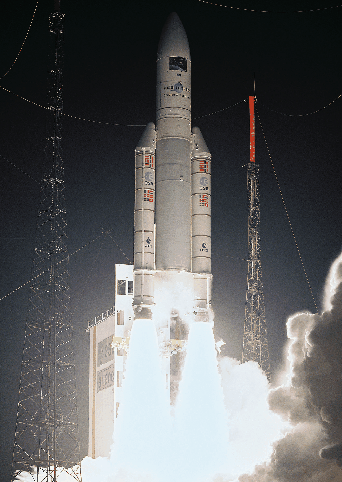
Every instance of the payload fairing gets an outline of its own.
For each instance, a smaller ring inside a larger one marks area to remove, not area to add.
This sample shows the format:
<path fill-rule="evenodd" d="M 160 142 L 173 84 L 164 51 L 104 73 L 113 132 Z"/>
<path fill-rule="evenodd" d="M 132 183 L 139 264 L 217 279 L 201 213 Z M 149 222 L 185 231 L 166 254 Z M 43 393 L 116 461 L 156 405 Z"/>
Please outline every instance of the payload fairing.
<path fill-rule="evenodd" d="M 153 319 L 156 292 L 162 284 L 171 293 L 175 286 L 183 284 L 192 294 L 192 313 L 194 321 L 210 321 L 211 287 L 211 157 L 200 130 L 196 127 L 191 130 L 191 61 L 188 40 L 183 26 L 177 14 L 172 12 L 165 25 L 159 43 L 157 57 L 156 125 L 148 123 L 135 151 L 135 167 L 134 258 L 134 319 Z M 181 327 L 183 320 L 178 317 L 177 306 L 173 306 L 167 323 L 163 327 L 159 324 L 161 340 L 166 343 L 185 332 Z"/>

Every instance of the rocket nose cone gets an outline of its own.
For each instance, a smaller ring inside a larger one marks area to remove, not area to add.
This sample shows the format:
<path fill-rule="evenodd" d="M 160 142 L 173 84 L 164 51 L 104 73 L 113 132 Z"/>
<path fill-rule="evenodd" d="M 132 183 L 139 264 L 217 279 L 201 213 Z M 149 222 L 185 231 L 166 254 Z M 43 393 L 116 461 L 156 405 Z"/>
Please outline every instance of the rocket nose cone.
<path fill-rule="evenodd" d="M 166 56 L 178 56 L 190 59 L 190 52 L 189 45 L 186 33 L 182 23 L 178 17 L 177 13 L 173 12 L 169 16 L 163 28 L 160 39 L 157 54 L 158 58 Z"/>
<path fill-rule="evenodd" d="M 148 123 L 142 135 L 136 148 L 136 150 L 138 150 L 145 147 L 155 148 L 155 136 L 156 136 L 154 123 L 150 122 L 151 123 Z"/>
<path fill-rule="evenodd" d="M 194 135 L 194 139 L 193 146 L 192 156 L 195 157 L 205 153 L 210 155 L 210 152 L 207 146 L 203 136 L 199 128 L 197 127 L 193 127 L 192 131 Z"/>

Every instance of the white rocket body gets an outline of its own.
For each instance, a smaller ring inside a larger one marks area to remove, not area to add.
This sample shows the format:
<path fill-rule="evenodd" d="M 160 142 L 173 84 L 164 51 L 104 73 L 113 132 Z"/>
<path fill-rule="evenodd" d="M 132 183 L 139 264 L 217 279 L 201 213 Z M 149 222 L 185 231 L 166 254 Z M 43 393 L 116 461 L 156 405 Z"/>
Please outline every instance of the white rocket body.
<path fill-rule="evenodd" d="M 136 149 L 136 179 L 134 227 L 134 303 L 135 319 L 153 318 L 153 308 L 155 304 L 155 291 L 161 279 L 164 285 L 169 283 L 170 291 L 179 278 L 192 292 L 194 321 L 209 321 L 211 295 L 211 156 L 199 129 L 195 127 L 191 132 L 191 59 L 187 37 L 183 26 L 177 14 L 173 13 L 169 17 L 162 32 L 158 48 L 157 59 L 156 128 L 152 122 L 148 124 Z M 165 342 L 170 336 L 170 323 L 163 330 Z M 179 309 L 175 305 L 171 311 Z"/>
<path fill-rule="evenodd" d="M 173 14 L 169 18 L 164 28 L 160 39 L 157 56 L 156 128 L 157 132 L 156 153 L 156 189 L 158 193 L 158 202 L 156 206 L 156 223 L 157 227 L 156 238 L 156 269 L 175 269 L 191 271 L 191 64 L 190 53 L 187 38 L 183 27 L 177 15 Z"/>

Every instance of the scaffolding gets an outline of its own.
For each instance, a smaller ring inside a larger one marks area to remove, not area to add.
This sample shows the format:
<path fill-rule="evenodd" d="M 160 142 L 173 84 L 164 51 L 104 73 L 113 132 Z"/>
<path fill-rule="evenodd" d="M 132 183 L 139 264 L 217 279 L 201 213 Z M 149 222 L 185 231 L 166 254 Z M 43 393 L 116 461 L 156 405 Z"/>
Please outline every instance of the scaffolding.
<path fill-rule="evenodd" d="M 30 472 L 37 481 L 55 482 L 63 472 L 67 471 L 75 480 L 81 480 L 79 467 L 80 457 L 76 397 L 76 383 L 74 358 L 72 346 L 73 333 L 69 309 L 68 256 L 66 244 L 66 221 L 64 201 L 64 171 L 61 144 L 61 120 L 63 108 L 62 93 L 62 63 L 63 17 L 57 0 L 54 13 L 49 17 L 49 28 L 54 40 L 54 52 L 53 65 L 50 72 L 49 105 L 49 114 L 51 126 L 49 130 L 47 157 L 52 166 L 47 175 L 43 176 L 41 187 L 41 201 L 38 216 L 36 245 L 33 262 L 32 275 L 34 281 L 30 287 L 30 309 L 27 317 L 21 371 L 15 434 L 12 463 L 12 480 L 23 472 Z"/>
<path fill-rule="evenodd" d="M 250 161 L 247 167 L 248 216 L 248 246 L 247 269 L 247 284 L 245 308 L 245 315 L 243 341 L 242 362 L 256 361 L 260 366 L 269 379 L 270 376 L 270 368 L 264 298 L 262 278 L 262 271 L 260 255 L 260 232 L 259 234 L 260 220 L 259 187 L 259 166 L 255 162 L 255 137 L 254 96 L 249 96 L 250 123 Z"/>

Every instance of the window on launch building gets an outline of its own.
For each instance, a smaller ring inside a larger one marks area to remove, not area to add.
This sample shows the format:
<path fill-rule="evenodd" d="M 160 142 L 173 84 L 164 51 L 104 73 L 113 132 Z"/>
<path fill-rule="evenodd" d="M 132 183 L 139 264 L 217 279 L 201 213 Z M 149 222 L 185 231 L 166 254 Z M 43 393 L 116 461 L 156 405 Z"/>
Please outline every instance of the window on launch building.
<path fill-rule="evenodd" d="M 125 295 L 126 293 L 126 280 L 118 280 L 117 283 L 117 294 L 120 295 Z"/>
<path fill-rule="evenodd" d="M 187 61 L 185 58 L 181 57 L 169 57 L 169 70 L 177 70 L 186 72 L 187 70 Z"/>
<path fill-rule="evenodd" d="M 128 280 L 127 284 L 127 288 L 128 288 L 127 294 L 133 294 L 133 282 L 132 280 Z"/>
<path fill-rule="evenodd" d="M 117 325 L 124 325 L 124 312 L 125 311 L 121 310 L 117 312 Z"/>

